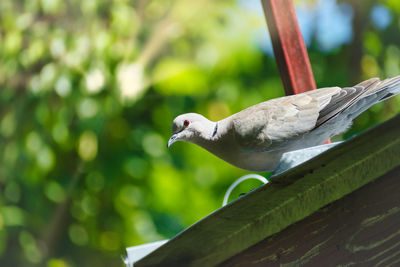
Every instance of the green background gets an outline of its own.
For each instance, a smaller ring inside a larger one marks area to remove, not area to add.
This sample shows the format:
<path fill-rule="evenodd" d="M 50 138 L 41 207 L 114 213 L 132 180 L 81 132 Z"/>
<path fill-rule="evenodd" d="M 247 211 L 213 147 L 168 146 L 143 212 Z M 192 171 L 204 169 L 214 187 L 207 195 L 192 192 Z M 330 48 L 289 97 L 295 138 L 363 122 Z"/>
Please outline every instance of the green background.
<path fill-rule="evenodd" d="M 267 40 L 267 28 L 261 11 L 245 7 L 243 1 L 177 0 L 140 0 L 134 1 L 110 0 L 0 0 L 0 266 L 122 266 L 120 255 L 126 247 L 168 238 L 220 207 L 225 191 L 234 180 L 248 172 L 235 168 L 195 145 L 179 142 L 167 151 L 166 145 L 171 133 L 171 122 L 176 115 L 188 112 L 198 112 L 213 120 L 218 120 L 252 105 L 284 94 L 274 58 L 256 40 L 261 35 Z M 318 36 L 329 35 L 329 27 L 310 29 L 309 54 L 317 86 L 349 86 L 374 76 L 383 78 L 398 75 L 400 66 L 400 4 L 398 0 L 374 1 L 347 0 L 335 4 L 350 9 L 352 38 L 326 50 L 318 40 Z M 349 131 L 335 140 L 346 138 L 388 119 L 400 111 L 400 98 L 396 97 L 375 106 L 359 117 Z M 373 22 L 371 10 L 377 7 L 384 8 L 391 19 L 384 28 Z M 299 1 L 294 3 L 305 10 L 321 9 L 320 1 Z M 248 183 L 233 192 L 234 197 L 260 183 Z M 321 25 L 321 18 L 315 16 L 310 25 Z"/>

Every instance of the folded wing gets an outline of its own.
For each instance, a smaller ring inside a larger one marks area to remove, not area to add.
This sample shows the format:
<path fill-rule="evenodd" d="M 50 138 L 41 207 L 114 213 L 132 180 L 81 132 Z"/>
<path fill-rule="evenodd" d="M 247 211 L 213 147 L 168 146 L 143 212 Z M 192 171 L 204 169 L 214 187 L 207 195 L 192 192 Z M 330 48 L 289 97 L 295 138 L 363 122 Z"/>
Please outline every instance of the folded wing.
<path fill-rule="evenodd" d="M 307 133 L 335 116 L 358 100 L 368 88 L 375 85 L 379 80 L 372 79 L 356 86 L 343 88 L 335 87 L 324 88 L 310 91 L 301 94 L 274 99 L 253 106 L 234 115 L 232 119 L 235 136 L 242 149 L 250 151 L 259 151 L 281 149 L 290 144 L 290 142 Z"/>

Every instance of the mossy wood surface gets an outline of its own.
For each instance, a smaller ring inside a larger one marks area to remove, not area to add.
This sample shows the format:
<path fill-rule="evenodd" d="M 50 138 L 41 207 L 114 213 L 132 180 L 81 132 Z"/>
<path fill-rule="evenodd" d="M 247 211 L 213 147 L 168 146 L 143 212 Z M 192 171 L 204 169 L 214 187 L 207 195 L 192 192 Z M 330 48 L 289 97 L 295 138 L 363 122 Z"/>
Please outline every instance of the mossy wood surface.
<path fill-rule="evenodd" d="M 220 267 L 249 266 L 376 266 L 400 266 L 400 166 L 385 175 L 319 210 L 313 214 L 234 256 L 220 265 Z"/>
<path fill-rule="evenodd" d="M 381 176 L 400 165 L 400 115 L 356 137 L 341 144 L 311 160 L 287 172 L 275 177 L 270 184 L 265 185 L 220 209 L 185 230 L 156 250 L 136 263 L 135 267 L 146 266 L 214 266 L 223 262 L 237 254 L 293 224 L 312 214 L 328 204 L 354 191 Z"/>

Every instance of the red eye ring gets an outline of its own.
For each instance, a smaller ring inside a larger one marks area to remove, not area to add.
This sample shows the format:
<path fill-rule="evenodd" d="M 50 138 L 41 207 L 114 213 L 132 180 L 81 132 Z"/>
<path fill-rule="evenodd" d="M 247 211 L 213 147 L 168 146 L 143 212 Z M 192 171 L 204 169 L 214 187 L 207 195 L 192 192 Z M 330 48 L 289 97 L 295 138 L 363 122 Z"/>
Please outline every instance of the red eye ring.
<path fill-rule="evenodd" d="M 184 121 L 184 125 L 185 127 L 189 126 L 189 121 L 187 120 Z"/>

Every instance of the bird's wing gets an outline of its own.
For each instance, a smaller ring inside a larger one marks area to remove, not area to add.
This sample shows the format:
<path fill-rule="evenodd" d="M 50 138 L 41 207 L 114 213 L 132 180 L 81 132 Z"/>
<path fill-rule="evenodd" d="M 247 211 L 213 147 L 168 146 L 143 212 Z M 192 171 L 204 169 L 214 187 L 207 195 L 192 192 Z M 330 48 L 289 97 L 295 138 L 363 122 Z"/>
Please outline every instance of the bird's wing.
<path fill-rule="evenodd" d="M 382 81 L 377 78 L 373 78 L 360 83 L 355 86 L 342 88 L 336 87 L 323 88 L 309 91 L 301 94 L 283 97 L 267 101 L 253 106 L 238 113 L 233 116 L 233 127 L 237 141 L 244 150 L 255 151 L 282 149 L 297 137 L 299 137 L 333 118 L 356 103 L 360 98 L 375 94 L 379 97 L 377 92 L 383 91 L 388 88 L 397 86 L 400 82 L 400 76 Z M 388 92 L 382 99 L 392 96 L 394 93 Z"/>
<path fill-rule="evenodd" d="M 372 95 L 375 95 L 376 101 L 375 103 L 386 99 L 394 95 L 396 92 L 390 92 L 385 93 L 388 89 L 398 87 L 400 83 L 400 76 L 395 77 L 381 81 L 379 78 L 372 78 L 368 80 L 362 82 L 356 85 L 357 86 L 343 88 L 338 95 L 333 96 L 330 102 L 320 113 L 316 126 L 319 126 L 338 115 L 338 114 L 354 105 L 360 98 L 369 97 Z"/>
<path fill-rule="evenodd" d="M 339 93 L 333 96 L 328 104 L 320 111 L 318 119 L 315 126 L 319 126 L 335 116 L 345 109 L 349 107 L 356 102 L 361 95 L 365 92 L 366 87 L 357 85 L 353 87 L 346 87 L 341 89 Z"/>
<path fill-rule="evenodd" d="M 320 113 L 316 126 L 319 126 L 324 123 L 333 118 L 340 113 L 345 110 L 353 106 L 359 99 L 364 98 L 370 98 L 369 102 L 369 106 L 380 101 L 382 101 L 395 95 L 398 93 L 400 84 L 400 76 L 398 76 L 393 78 L 389 78 L 382 81 L 378 78 L 372 78 L 368 80 L 362 82 L 352 87 L 343 88 L 338 95 L 333 96 L 330 102 Z"/>
<path fill-rule="evenodd" d="M 274 99 L 256 105 L 242 111 L 232 116 L 233 128 L 236 139 L 242 149 L 250 151 L 258 151 L 280 149 L 289 144 L 291 140 L 304 134 L 315 128 L 321 111 L 329 105 L 333 99 L 341 94 L 342 89 L 338 87 L 330 87 L 306 92 L 301 94 Z"/>

